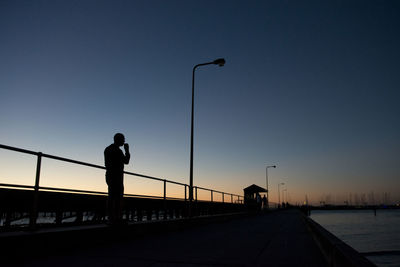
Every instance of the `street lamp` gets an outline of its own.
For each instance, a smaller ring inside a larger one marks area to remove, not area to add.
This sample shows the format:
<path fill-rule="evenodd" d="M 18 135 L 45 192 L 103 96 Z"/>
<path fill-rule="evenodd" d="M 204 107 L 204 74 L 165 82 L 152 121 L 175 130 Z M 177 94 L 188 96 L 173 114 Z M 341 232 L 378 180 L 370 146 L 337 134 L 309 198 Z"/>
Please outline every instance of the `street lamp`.
<path fill-rule="evenodd" d="M 283 183 L 278 183 L 278 208 L 280 205 L 280 185 L 284 185 L 286 183 L 281 182 Z"/>
<path fill-rule="evenodd" d="M 267 197 L 267 210 L 269 207 L 269 194 L 268 179 L 268 168 L 276 168 L 276 165 L 269 165 L 271 166 L 266 166 L 266 181 Z"/>
<path fill-rule="evenodd" d="M 191 138 L 190 159 L 190 174 L 189 195 L 189 216 L 191 216 L 191 210 L 193 198 L 193 146 L 194 126 L 194 90 L 195 72 L 196 68 L 200 67 L 201 66 L 214 64 L 215 65 L 219 65 L 220 67 L 224 66 L 225 62 L 225 58 L 220 58 L 210 62 L 198 64 L 193 67 L 192 82 L 192 97 L 191 118 Z"/>

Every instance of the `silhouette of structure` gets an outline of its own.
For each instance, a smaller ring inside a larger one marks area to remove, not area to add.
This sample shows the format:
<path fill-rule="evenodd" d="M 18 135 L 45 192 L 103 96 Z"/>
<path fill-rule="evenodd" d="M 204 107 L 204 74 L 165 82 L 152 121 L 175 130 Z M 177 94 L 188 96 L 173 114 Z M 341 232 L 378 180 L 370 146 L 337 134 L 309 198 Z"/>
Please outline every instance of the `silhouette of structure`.
<path fill-rule="evenodd" d="M 225 58 L 220 58 L 210 62 L 198 64 L 193 67 L 192 74 L 192 89 L 191 120 L 191 135 L 190 156 L 190 165 L 189 186 L 189 216 L 193 215 L 192 214 L 192 208 L 193 204 L 192 203 L 194 198 L 193 197 L 193 155 L 194 133 L 194 92 L 195 76 L 195 72 L 198 67 L 208 65 L 214 64 L 215 65 L 219 65 L 220 67 L 224 66 L 225 62 Z"/>
<path fill-rule="evenodd" d="M 83 266 L 90 262 L 96 264 L 123 265 L 170 265 L 174 263 L 192 265 L 233 265 L 254 266 L 267 264 L 273 266 L 373 266 L 361 255 L 308 219 L 303 217 L 295 209 L 254 216 L 242 216 L 250 213 L 244 212 L 243 196 L 236 195 L 195 186 L 194 218 L 187 218 L 187 191 L 188 185 L 164 179 L 124 171 L 123 174 L 159 181 L 164 184 L 164 196 L 154 196 L 124 195 L 126 203 L 123 216 L 131 222 L 123 227 L 109 227 L 103 224 L 105 216 L 104 209 L 108 193 L 102 192 L 40 186 L 40 170 L 42 157 L 104 170 L 105 166 L 101 166 L 0 144 L 0 148 L 37 156 L 35 186 L 0 183 L 0 248 L 3 253 L 2 265 L 9 263 L 13 266 L 20 264 L 40 266 L 68 265 Z M 179 229 L 195 225 L 204 225 L 194 231 L 180 231 L 160 236 L 149 236 L 145 239 L 132 239 L 130 245 L 122 241 L 120 249 L 115 247 L 120 239 L 127 239 L 136 234 L 151 233 L 172 229 Z M 180 184 L 185 191 L 185 198 L 167 198 L 166 183 Z M 35 231 L 20 231 L 29 224 L 18 224 L 22 219 L 31 225 L 54 224 L 65 226 L 54 228 L 41 227 Z M 262 188 L 254 184 L 244 190 L 248 200 L 254 199 L 255 194 L 266 191 Z M 197 190 L 208 190 L 211 194 L 211 201 L 197 201 Z M 93 250 L 95 258 L 88 256 L 87 249 L 95 249 L 100 243 L 110 247 Z M 222 194 L 222 202 L 213 201 L 213 194 Z M 59 256 L 48 258 L 51 251 L 57 251 Z M 143 220 L 156 221 L 151 223 L 135 223 Z M 230 196 L 230 201 L 226 202 L 224 196 Z M 89 240 L 92 242 L 76 242 L 79 240 Z M 118 249 L 110 254 L 110 248 Z M 219 216 L 197 216 L 215 214 Z M 75 218 L 73 223 L 68 219 Z M 23 227 L 10 232 L 19 226 Z M 228 220 L 242 217 L 238 220 Z M 223 223 L 211 224 L 218 221 Z"/>
<path fill-rule="evenodd" d="M 244 189 L 244 203 L 247 208 L 253 210 L 259 210 L 261 207 L 261 198 L 260 193 L 263 192 L 267 192 L 267 190 L 261 187 L 254 184 Z"/>
<path fill-rule="evenodd" d="M 130 224 L 118 228 L 103 226 L 88 226 L 66 227 L 61 230 L 39 233 L 21 233 L 8 237 L 0 233 L 0 248 L 2 252 L 2 266 L 8 266 L 8 262 L 13 266 L 85 266 L 89 265 L 118 266 L 245 266 L 351 266 L 359 267 L 375 266 L 364 257 L 295 209 L 269 213 L 262 213 L 257 216 L 233 216 L 227 215 L 191 218 L 162 222 Z M 139 234 L 142 238 L 133 238 Z"/>
<path fill-rule="evenodd" d="M 106 168 L 102 166 L 48 154 L 0 144 L 0 149 L 16 152 L 37 157 L 36 172 L 34 185 L 27 185 L 4 183 L 0 183 L 0 230 L 7 229 L 24 228 L 29 225 L 31 229 L 35 229 L 37 225 L 41 226 L 47 225 L 96 224 L 105 222 L 106 214 L 107 192 L 40 186 L 40 180 L 42 157 L 66 163 L 83 166 L 90 168 L 105 170 Z M 153 180 L 162 184 L 164 189 L 161 195 L 142 195 L 124 194 L 123 218 L 129 222 L 152 221 L 184 218 L 188 216 L 188 191 L 189 185 L 183 183 L 137 173 L 123 171 L 125 178 Z M 194 186 L 196 194 L 193 204 L 193 216 L 206 215 L 211 215 L 240 212 L 244 210 L 243 196 L 207 188 Z M 181 198 L 169 197 L 167 188 L 170 184 L 181 187 L 183 195 Z M 198 199 L 196 193 L 201 190 L 211 192 L 211 202 Z M 222 202 L 213 200 L 216 195 L 222 195 Z"/>

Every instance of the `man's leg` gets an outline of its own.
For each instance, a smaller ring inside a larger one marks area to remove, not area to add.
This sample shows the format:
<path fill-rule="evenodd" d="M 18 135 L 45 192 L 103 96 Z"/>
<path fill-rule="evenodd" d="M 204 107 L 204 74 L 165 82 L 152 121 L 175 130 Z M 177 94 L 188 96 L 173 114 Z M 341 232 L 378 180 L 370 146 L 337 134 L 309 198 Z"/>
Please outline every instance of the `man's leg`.
<path fill-rule="evenodd" d="M 116 218 L 118 222 L 122 221 L 123 215 L 123 198 L 124 188 L 122 184 L 119 189 L 118 196 L 118 198 L 116 200 Z"/>
<path fill-rule="evenodd" d="M 111 186 L 109 186 L 108 199 L 108 222 L 112 224 L 116 222 L 117 215 L 116 217 L 116 215 L 117 201 L 115 193 L 115 189 Z"/>

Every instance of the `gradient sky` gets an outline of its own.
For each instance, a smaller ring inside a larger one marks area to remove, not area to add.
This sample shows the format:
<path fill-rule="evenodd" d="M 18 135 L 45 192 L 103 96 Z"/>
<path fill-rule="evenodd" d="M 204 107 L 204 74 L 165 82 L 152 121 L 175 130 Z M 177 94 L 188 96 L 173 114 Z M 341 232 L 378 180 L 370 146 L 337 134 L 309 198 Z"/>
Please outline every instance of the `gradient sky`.
<path fill-rule="evenodd" d="M 276 164 L 277 169 L 269 169 L 270 200 L 277 201 L 277 183 L 284 182 L 291 202 L 303 202 L 307 193 L 309 200 L 316 202 L 328 198 L 339 202 L 349 195 L 374 192 L 377 202 L 386 191 L 392 201 L 400 201 L 400 91 L 400 15 L 400 1 L 127 1 L 3 1 L 0 6 L 0 143 L 103 165 L 103 149 L 111 143 L 115 132 L 124 133 L 132 151 L 132 160 L 126 170 L 182 182 L 189 183 L 191 83 L 193 65 L 224 57 L 227 63 L 223 68 L 212 65 L 199 68 L 196 73 L 194 180 L 195 185 L 241 194 L 244 187 L 254 183 L 265 186 L 265 165 Z M 104 172 L 43 160 L 42 185 L 83 189 L 105 189 Z M 0 183 L 34 183 L 35 158 L 2 150 L 0 154 Z M 131 177 L 126 179 L 130 192 L 145 193 L 161 186 L 138 181 Z"/>

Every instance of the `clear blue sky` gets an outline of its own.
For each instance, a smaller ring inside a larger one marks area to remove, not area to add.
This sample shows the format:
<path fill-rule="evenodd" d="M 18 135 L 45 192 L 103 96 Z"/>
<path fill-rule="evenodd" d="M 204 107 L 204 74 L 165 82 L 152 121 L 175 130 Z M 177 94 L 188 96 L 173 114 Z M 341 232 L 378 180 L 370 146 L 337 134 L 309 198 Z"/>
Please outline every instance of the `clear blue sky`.
<path fill-rule="evenodd" d="M 269 170 L 271 199 L 277 198 L 277 183 L 285 182 L 292 202 L 302 202 L 305 195 L 317 202 L 328 197 L 341 200 L 350 193 L 367 194 L 373 191 L 377 199 L 385 192 L 389 192 L 392 201 L 400 201 L 400 107 L 399 103 L 400 67 L 400 3 L 396 1 L 0 1 L 0 143 L 103 165 L 103 151 L 117 131 L 124 133 L 132 148 L 132 161 L 126 170 L 188 183 L 189 170 L 191 82 L 193 65 L 224 57 L 227 63 L 224 67 L 210 65 L 197 69 L 196 77 L 194 181 L 196 185 L 243 194 L 241 189 L 253 183 L 265 186 L 265 164 L 276 164 L 278 168 Z M 14 165 L 2 165 L 3 172 L 12 171 Z M 100 175 L 96 183 L 104 185 L 104 177 Z M 3 151 L 0 155 L 3 163 L 8 156 Z M 0 179 L 11 182 L 5 174 Z"/>

